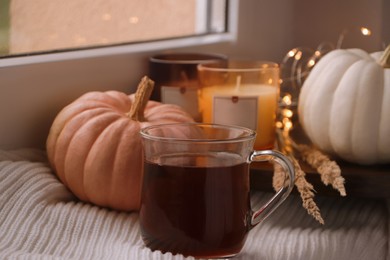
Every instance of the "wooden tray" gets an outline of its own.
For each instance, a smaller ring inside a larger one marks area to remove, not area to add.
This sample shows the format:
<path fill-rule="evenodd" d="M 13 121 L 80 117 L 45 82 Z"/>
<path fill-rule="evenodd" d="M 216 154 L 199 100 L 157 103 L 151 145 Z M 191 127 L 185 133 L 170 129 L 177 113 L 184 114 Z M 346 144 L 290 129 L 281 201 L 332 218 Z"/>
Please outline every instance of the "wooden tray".
<path fill-rule="evenodd" d="M 390 164 L 383 165 L 364 166 L 337 160 L 337 162 L 341 169 L 341 173 L 345 180 L 345 185 L 347 196 L 374 198 L 390 198 Z M 251 168 L 251 188 L 255 190 L 268 191 L 273 191 L 272 184 L 273 169 L 271 164 L 263 163 L 252 163 Z M 312 168 L 308 165 L 300 161 L 301 168 L 305 171 L 307 181 L 313 185 L 318 195 L 331 196 L 339 196 L 339 193 L 330 186 L 326 186 L 321 182 L 320 175 Z M 303 133 L 301 129 L 297 128 L 298 129 L 292 132 L 292 137 L 296 142 L 307 143 L 307 138 L 301 133 Z"/>

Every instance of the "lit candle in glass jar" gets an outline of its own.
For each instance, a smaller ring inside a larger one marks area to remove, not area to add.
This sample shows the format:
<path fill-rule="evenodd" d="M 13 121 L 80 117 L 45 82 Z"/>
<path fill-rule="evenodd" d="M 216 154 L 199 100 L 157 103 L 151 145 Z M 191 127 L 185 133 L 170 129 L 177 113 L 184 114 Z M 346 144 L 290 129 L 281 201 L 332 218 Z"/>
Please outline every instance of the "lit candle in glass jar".
<path fill-rule="evenodd" d="M 202 121 L 206 123 L 213 123 L 243 126 L 257 131 L 257 137 L 255 143 L 255 149 L 266 149 L 274 147 L 275 137 L 275 122 L 278 105 L 279 91 L 279 72 L 278 65 L 274 63 L 258 63 L 230 62 L 228 66 L 219 63 L 198 65 L 198 73 L 201 87 L 198 94 L 199 102 L 199 108 L 202 115 Z"/>

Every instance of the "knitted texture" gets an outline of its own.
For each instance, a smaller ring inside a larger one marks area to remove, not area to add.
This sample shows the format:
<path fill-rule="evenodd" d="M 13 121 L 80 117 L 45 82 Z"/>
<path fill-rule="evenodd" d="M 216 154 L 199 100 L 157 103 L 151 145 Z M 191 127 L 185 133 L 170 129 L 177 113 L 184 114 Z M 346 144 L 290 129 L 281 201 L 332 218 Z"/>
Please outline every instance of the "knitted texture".
<path fill-rule="evenodd" d="M 106 209 L 80 202 L 61 184 L 52 172 L 46 161 L 44 151 L 24 149 L 16 151 L 0 151 L 0 259 L 160 259 L 194 259 L 168 253 L 164 254 L 158 251 L 153 252 L 144 246 L 141 238 L 137 213 L 119 212 Z M 389 201 L 346 198 L 326 198 L 318 196 L 317 200 L 326 224 L 322 226 L 309 216 L 301 206 L 299 196 L 291 195 L 281 207 L 269 218 L 249 232 L 246 244 L 237 259 L 382 259 L 389 258 Z M 253 197 L 252 205 L 261 205 L 269 199 L 271 194 L 256 192 Z"/>

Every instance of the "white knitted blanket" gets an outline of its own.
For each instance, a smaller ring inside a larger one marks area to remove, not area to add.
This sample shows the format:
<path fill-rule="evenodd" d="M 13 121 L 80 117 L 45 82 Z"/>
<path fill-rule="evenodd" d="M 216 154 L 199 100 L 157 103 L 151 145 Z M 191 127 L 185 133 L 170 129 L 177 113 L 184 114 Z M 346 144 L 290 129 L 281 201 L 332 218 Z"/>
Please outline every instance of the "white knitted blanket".
<path fill-rule="evenodd" d="M 118 212 L 79 202 L 72 195 L 55 177 L 48 166 L 44 152 L 36 150 L 25 149 L 16 151 L 0 151 L 0 259 L 140 259 L 186 259 L 181 255 L 163 254 L 158 251 L 153 252 L 143 245 L 138 224 L 138 214 Z M 323 227 L 313 220 L 302 208 L 300 198 L 293 194 L 273 215 L 250 232 L 244 249 L 237 259 L 295 259 L 327 259 L 371 259 L 389 259 L 389 201 L 347 198 L 325 198 L 317 196 L 316 199 L 326 223 Z M 270 194 L 257 192 L 253 197 L 253 204 L 261 203 L 269 198 Z"/>

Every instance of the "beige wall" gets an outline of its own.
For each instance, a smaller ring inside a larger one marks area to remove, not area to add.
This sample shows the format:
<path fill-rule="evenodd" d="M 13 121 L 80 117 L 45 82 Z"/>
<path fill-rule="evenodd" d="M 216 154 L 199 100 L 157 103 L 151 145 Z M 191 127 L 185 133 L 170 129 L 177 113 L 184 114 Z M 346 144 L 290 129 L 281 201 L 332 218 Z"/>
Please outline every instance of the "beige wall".
<path fill-rule="evenodd" d="M 267 59 L 275 61 L 281 61 L 284 55 L 291 49 L 295 47 L 308 47 L 314 49 L 323 42 L 330 42 L 336 45 L 340 34 L 345 30 L 350 31 L 345 36 L 344 47 L 359 47 L 371 52 L 383 49 L 383 43 L 390 44 L 390 0 L 384 0 L 271 0 L 245 0 L 240 2 L 240 18 L 238 40 L 235 44 L 208 47 L 203 49 L 209 50 L 222 51 L 233 57 L 261 59 Z M 358 29 L 363 26 L 372 29 L 372 34 L 369 38 L 358 35 Z"/>
<path fill-rule="evenodd" d="M 221 52 L 234 59 L 248 59 L 269 60 L 277 62 L 281 60 L 286 52 L 293 46 L 292 30 L 293 12 L 293 1 L 287 0 L 239 0 L 239 13 L 238 34 L 237 41 L 233 43 L 226 43 L 201 46 L 196 49 L 202 51 Z"/>
<path fill-rule="evenodd" d="M 389 4 L 389 0 L 330 0 L 326 1 L 312 0 L 294 0 L 293 11 L 294 14 L 292 26 L 293 36 L 293 45 L 298 46 L 308 46 L 314 48 L 322 41 L 326 41 L 336 43 L 340 34 L 345 30 L 347 30 L 344 43 L 342 47 L 346 48 L 357 47 L 362 48 L 368 51 L 376 51 L 383 47 L 382 44 L 385 34 L 390 35 L 390 26 L 388 18 L 390 13 Z M 362 37 L 358 30 L 361 26 L 370 28 L 373 34 L 369 37 Z M 385 6 L 387 1 L 387 10 Z"/>

